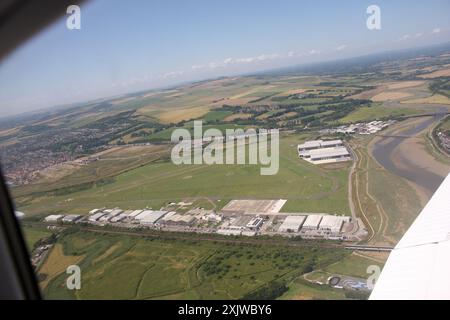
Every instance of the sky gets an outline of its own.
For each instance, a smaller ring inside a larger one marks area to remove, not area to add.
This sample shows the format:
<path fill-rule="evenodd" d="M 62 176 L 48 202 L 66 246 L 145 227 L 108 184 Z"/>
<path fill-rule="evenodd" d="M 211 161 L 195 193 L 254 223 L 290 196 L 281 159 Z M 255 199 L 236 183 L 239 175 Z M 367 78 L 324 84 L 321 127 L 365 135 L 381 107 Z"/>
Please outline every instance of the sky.
<path fill-rule="evenodd" d="M 385 51 L 431 45 L 450 41 L 450 0 L 417 1 L 395 0 L 382 1 L 350 0 L 343 1 L 261 0 L 132 0 L 95 0 L 81 5 L 81 30 L 69 30 L 66 26 L 67 14 L 29 41 L 0 63 L 0 117 L 50 107 L 167 86 L 190 81 L 242 74 L 282 67 L 344 58 Z M 369 30 L 366 25 L 368 5 L 379 5 L 381 12 L 381 30 Z"/>

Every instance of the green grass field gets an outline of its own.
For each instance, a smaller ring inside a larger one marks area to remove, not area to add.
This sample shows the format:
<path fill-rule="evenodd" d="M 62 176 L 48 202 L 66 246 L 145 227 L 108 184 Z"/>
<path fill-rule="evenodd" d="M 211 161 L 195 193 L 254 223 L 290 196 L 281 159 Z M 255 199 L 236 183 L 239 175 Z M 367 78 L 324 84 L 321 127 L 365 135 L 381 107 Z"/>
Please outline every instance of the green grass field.
<path fill-rule="evenodd" d="M 222 120 L 228 116 L 232 114 L 232 112 L 231 111 L 217 110 L 212 110 L 205 115 L 202 118 L 203 121 L 211 121 Z"/>
<path fill-rule="evenodd" d="M 26 242 L 27 246 L 29 250 L 32 250 L 35 244 L 40 240 L 48 237 L 52 235 L 52 232 L 40 227 L 24 227 L 22 229 Z"/>
<path fill-rule="evenodd" d="M 288 285 L 289 290 L 277 299 L 282 300 L 341 300 L 345 299 L 345 295 L 343 290 L 336 289 L 326 286 L 311 283 L 305 280 L 299 277 Z"/>
<path fill-rule="evenodd" d="M 367 273 L 367 268 L 372 265 L 378 266 L 382 269 L 384 265 L 384 262 L 382 262 L 368 258 L 353 254 L 352 254 L 339 261 L 324 268 L 324 271 L 334 274 L 344 275 L 362 278 L 367 278 L 370 274 Z"/>
<path fill-rule="evenodd" d="M 279 171 L 276 175 L 266 176 L 260 175 L 260 165 L 175 165 L 169 161 L 156 162 L 127 171 L 116 176 L 110 183 L 62 195 L 50 195 L 38 196 L 28 200 L 20 209 L 29 214 L 41 214 L 50 212 L 77 213 L 84 214 L 92 208 L 101 207 L 120 207 L 124 209 L 133 209 L 149 207 L 158 208 L 172 201 L 207 199 L 212 201 L 248 198 L 249 199 L 288 199 L 283 212 L 318 212 L 344 214 L 349 214 L 347 195 L 347 179 L 350 163 L 339 169 L 328 169 L 311 164 L 298 158 L 295 146 L 309 136 L 289 135 L 280 139 L 280 160 Z"/>
<path fill-rule="evenodd" d="M 403 116 L 411 115 L 421 113 L 421 111 L 417 109 L 406 108 L 391 108 L 375 104 L 370 107 L 365 107 L 359 108 L 338 121 L 342 124 L 350 123 L 363 122 L 368 121 L 377 120 L 390 117 Z"/>
<path fill-rule="evenodd" d="M 63 235 L 57 242 L 63 245 L 64 258 L 69 261 L 71 256 L 84 257 L 79 264 L 82 271 L 82 289 L 77 291 L 68 291 L 65 286 L 66 274 L 59 269 L 55 269 L 56 274 L 40 275 L 52 279 L 43 289 L 44 296 L 48 299 L 238 299 L 247 294 L 274 280 L 287 282 L 304 272 L 305 267 L 324 267 L 342 258 L 347 254 L 343 250 L 308 247 L 300 248 L 289 248 L 271 245 L 259 245 L 229 244 L 206 241 L 161 240 L 149 238 L 78 231 Z M 46 261 L 49 266 L 57 262 Z"/>

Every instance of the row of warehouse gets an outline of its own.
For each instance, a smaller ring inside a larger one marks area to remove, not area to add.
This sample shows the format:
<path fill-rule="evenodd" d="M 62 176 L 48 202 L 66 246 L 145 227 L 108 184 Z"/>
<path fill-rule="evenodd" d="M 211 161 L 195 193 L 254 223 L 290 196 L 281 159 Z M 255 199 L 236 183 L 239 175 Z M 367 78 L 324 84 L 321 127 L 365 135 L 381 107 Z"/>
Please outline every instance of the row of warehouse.
<path fill-rule="evenodd" d="M 287 216 L 278 229 L 279 232 L 283 232 L 294 233 L 301 231 L 305 231 L 318 230 L 328 232 L 335 234 L 340 233 L 344 224 L 350 222 L 350 217 L 345 216 L 323 215 L 315 214 L 305 216 L 303 215 Z"/>
<path fill-rule="evenodd" d="M 60 222 L 67 223 L 73 223 L 81 219 L 81 215 L 71 215 L 53 214 L 55 215 L 50 215 L 45 218 L 44 219 L 45 222 L 52 223 Z"/>
<path fill-rule="evenodd" d="M 182 226 L 190 226 L 197 222 L 214 223 L 222 222 L 222 216 L 213 212 L 212 210 L 207 210 L 200 208 L 196 208 L 182 214 L 174 211 L 158 210 L 122 210 L 118 208 L 110 209 L 94 209 L 89 212 L 88 216 L 74 215 L 66 215 L 66 216 L 59 214 L 50 215 L 44 218 L 44 221 L 50 223 L 56 223 L 60 222 L 67 223 L 73 223 L 82 221 L 94 224 L 117 223 L 139 224 L 145 226 L 167 225 Z"/>
<path fill-rule="evenodd" d="M 221 222 L 222 216 L 219 215 L 210 210 L 206 210 L 199 208 L 195 208 L 183 214 L 174 211 L 158 210 L 130 210 L 124 211 L 120 209 L 95 209 L 91 211 L 88 221 L 92 223 L 101 222 L 125 222 L 138 223 L 145 226 L 162 225 L 174 225 L 189 226 L 198 221 L 213 222 Z"/>

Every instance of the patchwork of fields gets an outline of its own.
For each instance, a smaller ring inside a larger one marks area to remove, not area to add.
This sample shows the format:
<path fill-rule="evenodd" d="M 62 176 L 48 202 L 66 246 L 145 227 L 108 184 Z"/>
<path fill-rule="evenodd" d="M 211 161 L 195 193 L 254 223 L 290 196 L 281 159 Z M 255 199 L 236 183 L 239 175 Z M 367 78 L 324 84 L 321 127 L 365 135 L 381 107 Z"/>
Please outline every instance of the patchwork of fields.
<path fill-rule="evenodd" d="M 44 294 L 47 299 L 55 298 L 60 299 L 238 299 L 276 281 L 283 283 L 294 279 L 316 267 L 324 267 L 343 258 L 347 253 L 340 249 L 321 249 L 312 247 L 292 248 L 270 245 L 256 245 L 232 244 L 204 241 L 200 242 L 149 238 L 87 232 L 69 233 L 63 235 L 39 271 Z M 76 260 L 82 271 L 82 289 L 74 292 L 66 289 L 65 282 L 67 276 L 62 268 L 53 267 L 65 262 L 71 263 Z"/>

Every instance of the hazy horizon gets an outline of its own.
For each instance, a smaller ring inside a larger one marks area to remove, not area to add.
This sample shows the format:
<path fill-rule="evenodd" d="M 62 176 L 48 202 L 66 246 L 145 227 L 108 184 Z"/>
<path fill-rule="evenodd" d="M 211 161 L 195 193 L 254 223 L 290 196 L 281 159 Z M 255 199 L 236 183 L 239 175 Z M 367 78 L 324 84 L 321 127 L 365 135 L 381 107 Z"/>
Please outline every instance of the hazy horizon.
<path fill-rule="evenodd" d="M 123 2 L 98 0 L 81 6 L 82 30 L 67 30 L 65 16 L 19 49 L 0 64 L 0 104 L 2 108 L 1 118 L 32 111 L 43 111 L 52 107 L 69 105 L 141 91 L 157 89 L 226 76 L 238 76 L 286 67 L 293 67 L 406 49 L 412 49 L 448 43 L 450 30 L 446 13 L 450 7 L 450 1 L 438 1 L 431 7 L 425 2 L 418 3 L 378 1 L 381 11 L 382 30 L 368 30 L 366 26 L 366 8 L 373 3 L 366 1 L 350 1 L 346 3 L 285 1 L 281 3 L 262 1 L 215 3 L 201 1 L 189 4 L 177 1 L 157 2 L 136 2 L 132 7 Z"/>

